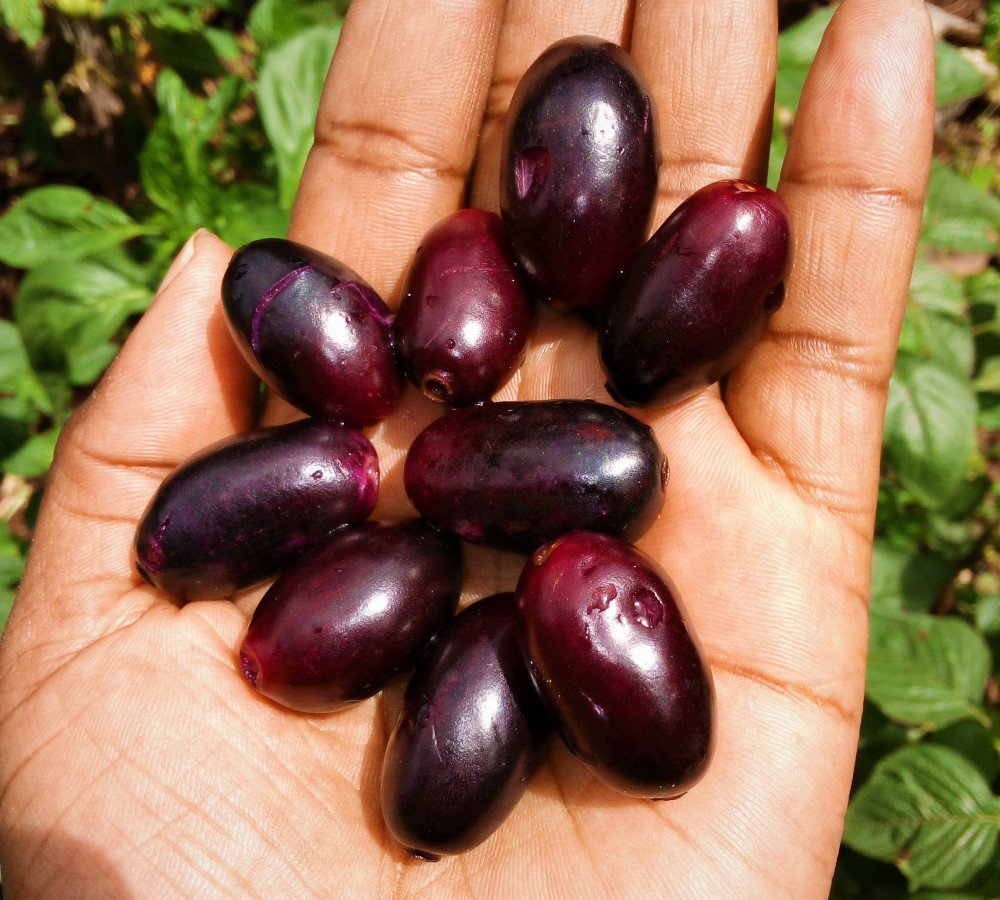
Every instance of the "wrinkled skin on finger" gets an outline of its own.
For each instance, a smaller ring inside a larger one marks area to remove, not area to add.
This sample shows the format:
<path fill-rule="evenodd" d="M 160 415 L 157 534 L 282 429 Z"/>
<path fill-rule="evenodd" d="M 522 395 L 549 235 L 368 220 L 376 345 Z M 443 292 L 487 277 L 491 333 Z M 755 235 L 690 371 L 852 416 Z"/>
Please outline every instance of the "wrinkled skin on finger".
<path fill-rule="evenodd" d="M 668 410 L 638 413 L 656 432 L 672 464 L 664 511 L 639 544 L 671 573 L 714 673 L 718 706 L 717 752 L 707 776 L 681 799 L 659 804 L 615 794 L 557 746 L 504 826 L 476 850 L 431 865 L 412 860 L 388 837 L 377 810 L 381 757 L 397 691 L 329 716 L 290 713 L 255 695 L 238 674 L 235 650 L 262 588 L 228 600 L 178 605 L 139 580 L 129 566 L 129 542 L 148 498 L 171 468 L 204 444 L 251 426 L 255 382 L 225 330 L 217 291 L 231 251 L 206 232 L 194 236 L 107 376 L 70 424 L 59 445 L 22 588 L 0 649 L 0 858 L 6 895 L 17 896 L 439 896 L 826 897 L 850 786 L 863 694 L 868 586 L 882 414 L 919 222 L 932 131 L 933 49 L 922 3 L 913 0 L 843 0 L 805 88 L 780 190 L 792 221 L 792 256 L 786 299 L 764 338 L 728 381 Z M 293 218 L 292 237 L 340 258 L 396 305 L 407 262 L 425 230 L 469 198 L 494 210 L 502 119 L 518 76 L 548 43 L 568 34 L 592 33 L 626 44 L 649 80 L 658 108 L 662 160 L 654 228 L 689 192 L 719 177 L 762 177 L 774 74 L 776 12 L 755 0 L 564 4 L 558 0 L 354 0 L 319 111 L 317 135 Z M 521 369 L 499 395 L 501 399 L 606 398 L 592 331 L 569 315 L 544 310 Z M 376 515 L 391 519 L 409 513 L 400 468 L 409 440 L 441 411 L 410 388 L 392 417 L 369 431 L 382 459 L 383 487 Z M 516 554 L 467 548 L 466 601 L 513 587 L 523 558 Z M 279 422 L 297 414 L 274 401 L 264 419 Z"/>

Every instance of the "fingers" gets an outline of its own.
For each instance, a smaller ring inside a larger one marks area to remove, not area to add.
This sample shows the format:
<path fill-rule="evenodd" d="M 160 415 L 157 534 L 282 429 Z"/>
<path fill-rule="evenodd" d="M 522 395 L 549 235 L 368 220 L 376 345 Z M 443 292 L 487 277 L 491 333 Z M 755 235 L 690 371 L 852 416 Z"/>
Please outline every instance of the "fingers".
<path fill-rule="evenodd" d="M 637 0 L 633 26 L 631 53 L 648 80 L 655 101 L 662 154 L 658 203 L 653 222 L 657 226 L 681 201 L 708 182 L 736 177 L 764 181 L 771 126 L 777 32 L 777 4 L 758 0 L 725 0 L 709 4 L 701 0 Z"/>
<path fill-rule="evenodd" d="M 499 162 L 507 110 L 516 87 L 527 68 L 549 45 L 562 38 L 578 35 L 592 35 L 605 38 L 619 44 L 625 44 L 629 25 L 629 0 L 589 0 L 585 3 L 567 3 L 562 0 L 509 0 L 503 24 L 503 30 L 492 76 L 470 193 L 470 206 L 495 211 L 499 210 Z"/>
<path fill-rule="evenodd" d="M 47 628 L 69 628 L 79 643 L 96 637 L 107 628 L 108 617 L 130 616 L 137 606 L 118 602 L 134 583 L 129 556 L 135 526 L 156 488 L 170 470 L 203 446 L 249 427 L 257 383 L 227 330 L 219 300 L 219 285 L 232 251 L 210 233 L 198 232 L 185 247 L 153 303 L 96 389 L 68 424 L 60 440 L 46 489 L 27 569 L 11 623 L 31 616 L 37 606 Z M 151 599 L 138 593 L 135 599 L 139 607 L 149 606 Z"/>
<path fill-rule="evenodd" d="M 317 119 L 316 141 L 305 168 L 292 219 L 290 237 L 332 254 L 370 281 L 392 307 L 397 306 L 400 281 L 410 256 L 429 227 L 461 205 L 478 138 L 504 6 L 503 0 L 357 0 L 351 5 L 326 84 Z"/>
<path fill-rule="evenodd" d="M 764 339 L 731 378 L 726 401 L 736 424 L 756 456 L 821 506 L 856 518 L 869 531 L 876 497 L 882 417 L 919 226 L 932 142 L 934 57 L 932 37 L 923 3 L 913 0 L 844 0 L 827 32 L 804 91 L 779 190 L 788 205 L 792 232 L 791 264 L 785 304 L 772 319 Z"/>

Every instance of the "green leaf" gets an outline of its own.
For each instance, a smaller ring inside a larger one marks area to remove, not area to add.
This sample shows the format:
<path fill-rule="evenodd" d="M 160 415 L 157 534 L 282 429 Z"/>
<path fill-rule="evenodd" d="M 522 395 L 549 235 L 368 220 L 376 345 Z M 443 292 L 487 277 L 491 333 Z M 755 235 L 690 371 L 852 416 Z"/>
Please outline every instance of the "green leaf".
<path fill-rule="evenodd" d="M 11 532 L 7 523 L 0 519 L 0 633 L 7 620 L 17 587 L 23 575 L 25 560 L 25 547 Z"/>
<path fill-rule="evenodd" d="M 33 270 L 23 279 L 15 299 L 15 320 L 25 338 L 31 360 L 37 368 L 66 373 L 74 383 L 89 383 L 100 373 L 93 366 L 93 357 L 114 338 L 129 317 L 143 311 L 151 300 L 152 292 L 145 280 L 145 272 L 122 255 L 107 255 L 100 260 L 93 259 L 68 262 L 64 265 Z"/>
<path fill-rule="evenodd" d="M 0 520 L 0 585 L 8 587 L 16 585 L 23 575 L 24 565 L 24 548 L 22 544 L 14 535 L 6 522 Z"/>
<path fill-rule="evenodd" d="M 239 58 L 241 50 L 238 38 L 229 31 L 220 28 L 206 27 L 203 33 L 205 38 L 211 46 L 218 59 L 233 62 Z"/>
<path fill-rule="evenodd" d="M 984 429 L 989 430 L 995 430 L 1000 429 L 1000 393 L 980 393 L 977 398 L 980 405 L 980 409 L 977 418 L 978 425 Z"/>
<path fill-rule="evenodd" d="M 248 30 L 261 49 L 265 50 L 294 37 L 301 32 L 315 26 L 333 24 L 341 17 L 334 3 L 329 0 L 314 0 L 314 2 L 300 2 L 300 0 L 260 0 L 253 6 L 247 21 Z"/>
<path fill-rule="evenodd" d="M 968 760 L 974 764 L 988 781 L 992 783 L 1000 770 L 997 748 L 989 729 L 980 722 L 966 719 L 952 724 L 929 736 L 929 740 L 936 745 L 945 746 L 960 753 Z"/>
<path fill-rule="evenodd" d="M 936 67 L 936 106 L 941 107 L 956 102 L 970 99 L 981 94 L 987 86 L 987 79 L 958 49 L 943 41 L 937 41 L 935 45 Z"/>
<path fill-rule="evenodd" d="M 775 101 L 778 106 L 791 110 L 796 110 L 808 70 L 820 45 L 822 37 L 835 11 L 832 7 L 823 7 L 781 33 L 778 40 L 777 72 Z"/>
<path fill-rule="evenodd" d="M 140 156 L 140 174 L 147 196 L 161 209 L 171 214 L 177 232 L 186 235 L 202 224 L 214 225 L 215 211 L 222 189 L 209 175 L 210 163 L 206 149 L 225 119 L 243 96 L 245 87 L 237 76 L 223 79 L 212 96 L 206 99 L 198 97 L 188 91 L 179 75 L 168 68 L 162 72 L 157 83 L 159 114 Z"/>
<path fill-rule="evenodd" d="M 1000 318 L 1000 271 L 989 266 L 981 272 L 966 278 L 963 287 L 969 304 L 973 312 L 979 311 L 979 315 L 975 321 Z"/>
<path fill-rule="evenodd" d="M 92 255 L 142 233 L 142 227 L 111 201 L 96 197 L 81 188 L 66 186 L 48 186 L 29 191 L 0 219 L 0 261 L 18 268 L 34 268 L 50 260 L 62 262 Z"/>
<path fill-rule="evenodd" d="M 1000 226 L 1000 199 L 972 183 L 950 167 L 934 160 L 932 166 L 921 236 L 926 243 L 961 252 L 994 252 Z"/>
<path fill-rule="evenodd" d="M 109 341 L 96 343 L 90 346 L 81 346 L 68 355 L 68 370 L 67 375 L 71 384 L 78 385 L 87 385 L 93 383 L 100 377 L 116 355 L 120 346 L 116 344 Z"/>
<path fill-rule="evenodd" d="M 982 369 L 989 365 L 991 358 L 1000 358 L 1000 270 L 990 267 L 981 272 L 966 279 L 964 284 L 969 306 L 969 317 L 976 333 L 975 343 L 977 356 L 982 363 L 979 379 L 983 378 Z"/>
<path fill-rule="evenodd" d="M 1000 806 L 980 772 L 960 755 L 946 748 L 923 743 L 898 750 L 880 762 L 867 782 L 853 795 L 845 821 L 844 842 L 855 850 L 873 858 L 894 862 L 908 879 L 911 890 L 926 887 L 947 889 L 961 887 L 987 865 L 995 850 L 1000 829 Z"/>
<path fill-rule="evenodd" d="M 779 120 L 779 115 L 776 115 L 772 124 L 772 136 L 770 141 L 767 186 L 773 190 L 777 188 L 788 147 L 788 138 L 786 130 Z"/>
<path fill-rule="evenodd" d="M 311 28 L 264 54 L 258 88 L 258 101 L 263 127 L 274 150 L 279 178 L 279 197 L 283 209 L 291 208 L 305 161 L 313 140 L 315 120 L 323 85 L 341 29 L 338 25 Z"/>
<path fill-rule="evenodd" d="M 963 283 L 940 267 L 919 257 L 915 260 L 910 282 L 909 291 L 910 299 L 925 309 L 961 315 L 965 309 L 965 293 L 963 289 Z"/>
<path fill-rule="evenodd" d="M 978 599 L 975 609 L 975 626 L 981 632 L 988 635 L 1000 634 L 1000 596 L 992 595 Z"/>
<path fill-rule="evenodd" d="M 116 16 L 132 14 L 160 12 L 165 6 L 183 10 L 198 10 L 207 8 L 214 5 L 221 6 L 216 0 L 169 0 L 169 4 L 161 0 L 105 0 L 104 9 L 104 16 Z"/>
<path fill-rule="evenodd" d="M 988 720 L 980 705 L 991 665 L 991 656 L 983 638 L 969 625 L 957 618 L 940 618 L 914 613 L 873 611 L 871 617 L 866 695 L 887 716 L 898 723 L 929 728 L 940 728 L 965 718 L 973 718 L 988 725 Z"/>
<path fill-rule="evenodd" d="M 984 46 L 994 63 L 1000 64 L 1000 0 L 988 0 L 986 11 L 986 18 L 983 37 Z"/>
<path fill-rule="evenodd" d="M 38 477 L 46 474 L 50 468 L 60 428 L 54 427 L 30 438 L 16 451 L 1 462 L 0 466 L 4 471 L 26 477 Z"/>
<path fill-rule="evenodd" d="M 263 237 L 281 237 L 287 232 L 289 221 L 288 214 L 279 204 L 276 190 L 268 185 L 256 184 L 234 184 L 219 195 L 216 212 L 215 229 L 219 236 L 232 246 L 239 246 Z"/>
<path fill-rule="evenodd" d="M 7 456 L 23 444 L 29 437 L 35 424 L 39 418 L 38 411 L 22 399 L 0 397 L 0 458 Z"/>
<path fill-rule="evenodd" d="M 1000 392 L 1000 357 L 993 356 L 985 360 L 981 369 L 976 378 L 976 386 L 979 391 L 990 393 L 996 393 Z"/>
<path fill-rule="evenodd" d="M 971 374 L 975 359 L 975 345 L 969 321 L 965 317 L 932 309 L 925 309 L 918 303 L 912 302 L 907 306 L 899 341 L 899 350 L 915 357 L 933 360 L 958 376 L 967 379 Z"/>
<path fill-rule="evenodd" d="M 16 588 L 0 586 L 0 635 L 10 615 L 16 595 Z"/>
<path fill-rule="evenodd" d="M 19 331 L 14 323 L 0 320 L 0 394 L 22 401 L 32 409 L 42 413 L 51 415 L 53 411 L 48 395 L 32 367 Z"/>
<path fill-rule="evenodd" d="M 872 609 L 887 612 L 900 611 L 904 609 L 926 612 L 932 608 L 954 576 L 956 566 L 940 555 L 922 552 L 909 552 L 898 549 L 881 538 L 875 541 L 873 554 Z"/>
<path fill-rule="evenodd" d="M 942 507 L 958 489 L 965 475 L 967 465 L 976 448 L 976 401 L 970 380 L 962 378 L 935 362 L 900 354 L 890 384 L 885 421 L 885 453 L 896 468 L 900 480 L 925 504 L 932 507 Z"/>
<path fill-rule="evenodd" d="M 44 22 L 42 7 L 40 0 L 0 0 L 0 17 L 22 40 L 29 47 L 34 47 L 43 32 Z"/>
<path fill-rule="evenodd" d="M 232 46 L 224 47 L 231 55 L 223 56 L 218 52 L 217 41 L 210 40 L 205 30 L 187 32 L 164 28 L 148 27 L 144 32 L 156 53 L 157 57 L 173 68 L 184 72 L 191 76 L 218 76 L 226 71 L 223 59 L 231 59 Z"/>

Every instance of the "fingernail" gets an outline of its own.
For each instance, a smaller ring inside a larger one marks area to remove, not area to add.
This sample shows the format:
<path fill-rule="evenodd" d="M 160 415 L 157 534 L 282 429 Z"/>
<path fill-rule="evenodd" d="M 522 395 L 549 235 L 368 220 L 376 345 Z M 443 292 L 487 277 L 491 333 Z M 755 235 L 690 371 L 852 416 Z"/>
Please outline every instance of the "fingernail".
<path fill-rule="evenodd" d="M 172 262 L 163 278 L 157 291 L 158 294 L 163 292 L 178 277 L 195 255 L 198 240 L 202 234 L 206 233 L 206 229 L 200 227 L 188 239 Z"/>

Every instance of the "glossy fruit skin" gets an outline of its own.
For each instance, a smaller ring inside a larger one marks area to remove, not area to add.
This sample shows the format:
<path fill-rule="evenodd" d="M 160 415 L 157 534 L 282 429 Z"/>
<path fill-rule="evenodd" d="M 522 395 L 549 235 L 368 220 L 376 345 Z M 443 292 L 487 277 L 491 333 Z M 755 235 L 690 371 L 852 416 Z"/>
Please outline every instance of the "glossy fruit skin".
<path fill-rule="evenodd" d="M 561 308 L 583 307 L 603 302 L 609 285 L 645 238 L 656 190 L 658 155 L 651 96 L 643 78 L 626 51 L 602 39 L 582 35 L 558 41 L 541 54 L 523 76 L 511 100 L 501 158 L 500 202 L 504 223 L 517 259 L 543 297 Z"/>
<path fill-rule="evenodd" d="M 592 401 L 563 400 L 559 401 L 489 403 L 453 411 L 432 423 L 413 441 L 404 466 L 404 484 L 411 500 L 422 516 L 468 541 L 527 552 L 568 531 L 591 529 L 635 539 L 651 525 L 662 507 L 667 471 L 666 460 L 651 430 L 626 412 Z"/>
<path fill-rule="evenodd" d="M 246 680 L 261 693 L 288 708 L 308 712 L 330 712 L 376 694 L 386 683 L 414 666 L 437 630 L 454 614 L 462 584 L 462 560 L 459 541 L 424 522 L 415 520 L 391 527 L 369 522 L 343 529 L 303 555 L 274 582 L 255 611 L 240 647 L 240 664 Z"/>
<path fill-rule="evenodd" d="M 742 360 L 765 328 L 771 313 L 781 304 L 789 238 L 788 217 L 782 200 L 768 188 L 741 181 L 721 181 L 702 188 L 681 205 L 661 226 L 632 261 L 613 300 L 600 337 L 600 351 L 611 394 L 623 404 L 660 406 L 675 403 L 723 377 Z"/>
<path fill-rule="evenodd" d="M 360 431 L 338 423 L 307 418 L 288 425 L 241 434 L 213 444 L 182 464 L 164 480 L 142 516 L 134 541 L 133 561 L 139 574 L 151 584 L 182 600 L 221 598 L 271 576 L 300 553 L 344 525 L 364 520 L 374 508 L 380 483 L 377 451 Z"/>
<path fill-rule="evenodd" d="M 426 859 L 463 852 L 481 843 L 501 825 L 523 794 L 551 730 L 550 719 L 534 687 L 520 644 L 513 594 L 499 594 L 479 601 L 467 608 L 442 630 L 410 679 L 401 716 L 388 741 L 382 774 L 381 801 L 383 816 L 391 834 L 412 853 Z"/>
<path fill-rule="evenodd" d="M 498 215 L 477 209 L 462 209 L 441 221 L 428 232 L 414 256 L 401 306 L 394 323 L 395 346 L 406 376 L 431 400 L 463 405 L 489 399 L 521 364 L 534 318 L 533 306 L 523 289 Z"/>
<path fill-rule="evenodd" d="M 264 239 L 247 244 L 236 252 L 225 274 L 222 287 L 223 305 L 230 330 L 249 364 L 263 380 L 289 402 L 311 415 L 335 419 L 359 426 L 374 425 L 392 410 L 401 390 L 401 380 L 396 368 L 391 336 L 391 314 L 378 294 L 351 269 L 329 256 L 299 244 L 281 239 Z"/>
<path fill-rule="evenodd" d="M 523 570 L 517 589 L 517 610 L 528 656 L 538 685 L 567 744 L 592 771 L 612 787 L 631 796 L 666 799 L 685 793 L 704 773 L 712 753 L 714 737 L 714 686 L 672 582 L 654 561 L 629 544 L 606 535 L 582 532 L 568 535 L 539 549 Z"/>

